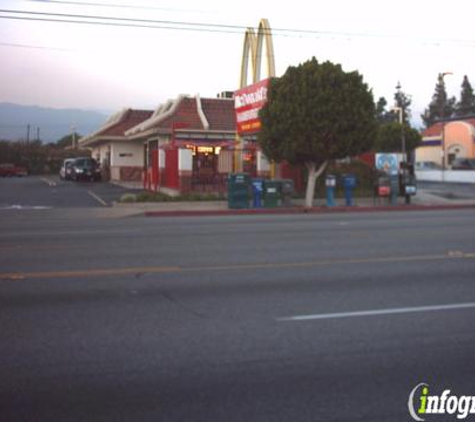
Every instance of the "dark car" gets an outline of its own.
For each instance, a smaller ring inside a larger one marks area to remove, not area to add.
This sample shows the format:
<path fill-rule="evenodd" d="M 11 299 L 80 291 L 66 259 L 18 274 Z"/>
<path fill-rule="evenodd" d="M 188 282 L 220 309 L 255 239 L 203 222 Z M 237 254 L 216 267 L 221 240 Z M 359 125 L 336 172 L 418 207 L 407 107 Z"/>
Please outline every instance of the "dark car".
<path fill-rule="evenodd" d="M 71 179 L 76 181 L 85 180 L 93 181 L 97 181 L 101 179 L 101 171 L 99 166 L 95 160 L 91 158 L 85 157 L 81 157 L 75 159 L 71 166 Z"/>
<path fill-rule="evenodd" d="M 475 159 L 467 158 L 456 158 L 452 163 L 452 170 L 475 170 Z"/>

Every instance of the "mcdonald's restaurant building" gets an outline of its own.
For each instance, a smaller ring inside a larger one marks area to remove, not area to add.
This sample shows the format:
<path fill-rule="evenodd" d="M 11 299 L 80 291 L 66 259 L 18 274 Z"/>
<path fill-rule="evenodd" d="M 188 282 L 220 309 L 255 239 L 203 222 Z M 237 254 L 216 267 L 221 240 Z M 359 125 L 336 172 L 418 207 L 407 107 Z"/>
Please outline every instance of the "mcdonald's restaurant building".
<path fill-rule="evenodd" d="M 156 191 L 160 190 L 171 194 L 193 192 L 211 192 L 223 194 L 227 193 L 227 176 L 233 172 L 245 172 L 253 177 L 272 178 L 293 178 L 297 190 L 304 190 L 300 171 L 293 169 L 285 163 L 279 165 L 271 164 L 257 145 L 257 136 L 260 125 L 257 109 L 265 103 L 265 92 L 268 81 L 263 81 L 253 86 L 216 98 L 180 96 L 161 105 L 154 111 L 125 109 L 111 116 L 105 124 L 95 132 L 79 140 L 79 146 L 92 150 L 92 157 L 101 163 L 104 179 L 116 182 L 132 182 L 142 185 L 146 190 Z"/>
<path fill-rule="evenodd" d="M 236 142 L 236 124 L 233 99 L 224 97 L 210 98 L 180 96 L 159 106 L 150 117 L 126 132 L 129 142 L 142 144 L 143 148 L 143 182 L 145 188 L 153 191 L 162 190 L 171 193 L 198 191 L 199 192 L 222 192 L 226 191 L 227 175 L 233 171 Z"/>

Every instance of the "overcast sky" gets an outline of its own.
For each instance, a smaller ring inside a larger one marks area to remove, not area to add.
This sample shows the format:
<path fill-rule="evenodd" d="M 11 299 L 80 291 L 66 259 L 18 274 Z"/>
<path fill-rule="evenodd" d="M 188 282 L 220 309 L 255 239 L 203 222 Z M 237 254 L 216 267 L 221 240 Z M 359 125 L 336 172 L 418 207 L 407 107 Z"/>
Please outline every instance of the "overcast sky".
<path fill-rule="evenodd" d="M 342 64 L 345 71 L 358 70 L 373 90 L 375 100 L 383 95 L 392 104 L 396 85 L 400 80 L 403 90 L 413 98 L 413 121 L 420 123 L 419 115 L 431 100 L 438 73 L 449 71 L 454 75 L 446 77 L 448 94 L 459 97 L 462 80 L 465 73 L 475 87 L 475 38 L 474 27 L 475 3 L 471 0 L 453 0 L 449 2 L 342 0 L 321 1 L 295 0 L 288 2 L 253 0 L 228 1 L 204 0 L 199 1 L 185 0 L 78 0 L 64 1 L 0 0 L 0 15 L 49 20 L 52 16 L 10 14 L 6 10 L 93 16 L 119 17 L 167 22 L 201 23 L 233 26 L 229 28 L 206 26 L 203 31 L 184 29 L 153 29 L 27 20 L 0 19 L 0 101 L 60 108 L 83 108 L 115 111 L 124 107 L 155 108 L 159 103 L 182 94 L 213 96 L 222 91 L 238 89 L 245 26 L 258 26 L 260 18 L 267 18 L 275 31 L 274 38 L 275 59 L 278 76 L 283 74 L 289 65 L 296 65 L 314 56 L 320 61 L 328 60 Z M 277 29 L 310 30 L 304 33 L 292 31 L 283 35 Z"/>

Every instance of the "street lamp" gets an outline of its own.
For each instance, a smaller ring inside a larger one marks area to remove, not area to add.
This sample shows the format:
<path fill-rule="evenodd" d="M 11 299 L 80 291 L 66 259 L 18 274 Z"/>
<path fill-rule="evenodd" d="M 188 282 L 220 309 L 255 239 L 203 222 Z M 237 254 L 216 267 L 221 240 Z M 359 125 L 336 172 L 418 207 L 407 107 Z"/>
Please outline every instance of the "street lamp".
<path fill-rule="evenodd" d="M 401 148 L 403 156 L 404 169 L 405 169 L 406 159 L 406 154 L 405 135 L 404 131 L 403 112 L 403 108 L 401 107 L 396 106 L 391 110 L 398 112 L 398 119 L 401 126 Z"/>
<path fill-rule="evenodd" d="M 442 148 L 441 153 L 442 167 L 443 173 L 446 169 L 446 161 L 445 157 L 446 153 L 445 148 L 445 129 L 444 110 L 446 103 L 446 99 L 445 97 L 444 101 L 441 101 L 440 106 L 440 118 L 442 122 L 442 133 L 441 146 Z M 440 78 L 445 92 L 445 88 L 444 77 L 448 75 L 452 75 L 454 73 L 450 72 L 444 72 L 440 74 Z"/>
<path fill-rule="evenodd" d="M 405 186 L 407 179 L 406 175 L 407 169 L 407 159 L 405 139 L 404 122 L 404 117 L 403 115 L 404 111 L 402 107 L 396 106 L 391 110 L 398 112 L 399 122 L 401 126 L 401 149 L 403 157 L 402 162 L 402 175 L 400 183 L 402 183 L 405 190 Z M 404 195 L 406 204 L 410 204 L 410 196 L 407 194 Z"/>

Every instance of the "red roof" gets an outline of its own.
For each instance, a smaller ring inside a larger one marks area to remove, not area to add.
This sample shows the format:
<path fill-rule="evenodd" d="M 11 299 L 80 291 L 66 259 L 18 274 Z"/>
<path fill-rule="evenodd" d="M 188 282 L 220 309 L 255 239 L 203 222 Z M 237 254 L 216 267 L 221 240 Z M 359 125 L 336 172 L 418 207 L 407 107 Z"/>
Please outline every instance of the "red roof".
<path fill-rule="evenodd" d="M 426 129 L 422 132 L 422 137 L 430 137 L 441 136 L 443 124 L 447 125 L 449 123 L 458 121 L 462 121 L 470 124 L 474 126 L 475 126 L 475 117 L 472 117 L 464 119 L 464 118 L 452 120 L 450 120 L 443 122 L 438 122 Z"/>
<path fill-rule="evenodd" d="M 236 131 L 236 121 L 234 103 L 234 99 L 225 99 L 217 98 L 215 99 L 202 99 L 202 109 L 208 121 L 210 130 L 232 131 Z"/>
<path fill-rule="evenodd" d="M 203 130 L 232 132 L 236 130 L 236 126 L 234 104 L 234 100 L 221 98 L 199 99 L 201 103 L 201 110 L 205 118 L 205 122 L 201 117 L 199 112 L 196 97 L 185 97 L 178 100 L 176 107 L 172 114 L 162 120 L 159 119 L 156 123 L 149 126 L 145 130 L 152 128 L 165 129 L 173 130 L 174 129 L 189 130 L 191 131 L 196 130 L 203 131 Z M 163 115 L 169 111 L 162 111 Z M 209 127 L 205 127 L 205 123 L 208 123 Z M 161 116 L 159 115 L 151 119 Z"/>
<path fill-rule="evenodd" d="M 203 130 L 204 128 L 198 112 L 195 98 L 183 98 L 180 102 L 177 108 L 173 114 L 169 117 L 158 123 L 155 127 L 170 129 L 174 127 L 177 129 L 180 128 L 180 129 L 187 128 L 185 129 Z"/>
<path fill-rule="evenodd" d="M 148 110 L 137 110 L 127 109 L 118 121 L 110 126 L 108 124 L 103 130 L 99 130 L 96 136 L 125 136 L 125 132 L 129 129 L 137 125 L 146 120 L 152 116 L 153 112 Z"/>

